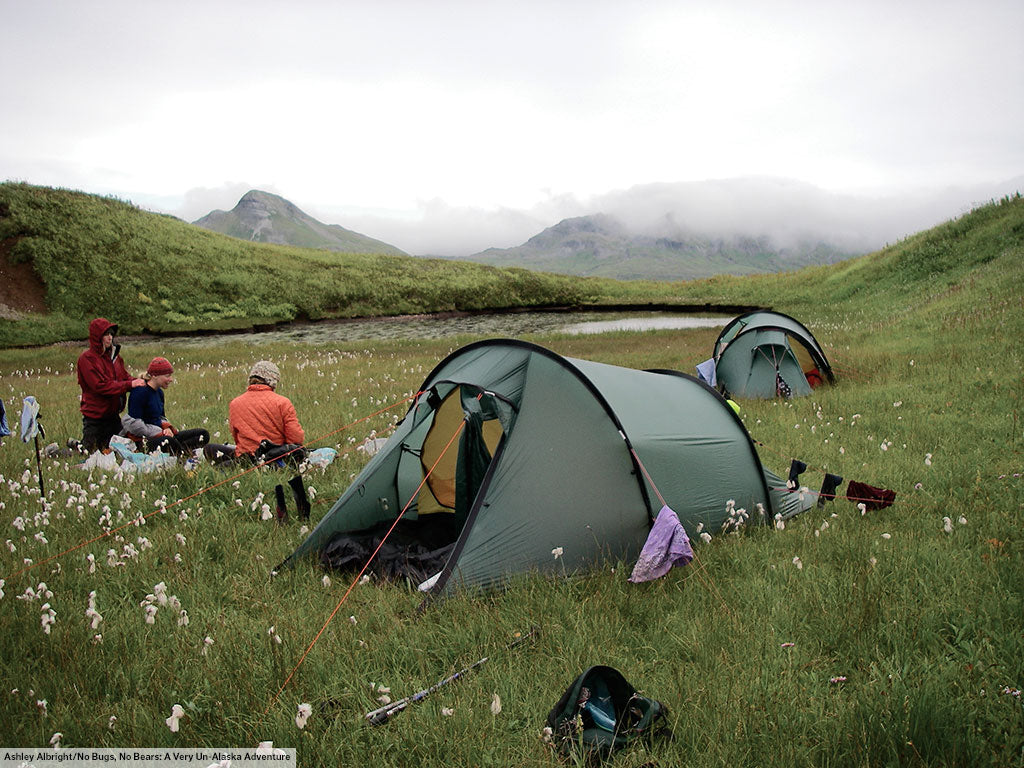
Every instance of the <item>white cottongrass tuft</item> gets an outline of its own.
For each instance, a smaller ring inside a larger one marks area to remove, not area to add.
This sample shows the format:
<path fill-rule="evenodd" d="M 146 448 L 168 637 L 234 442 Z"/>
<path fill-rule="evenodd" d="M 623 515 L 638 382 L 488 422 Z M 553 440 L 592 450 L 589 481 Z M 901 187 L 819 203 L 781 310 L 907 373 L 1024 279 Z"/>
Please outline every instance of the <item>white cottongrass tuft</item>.
<path fill-rule="evenodd" d="M 85 613 L 86 618 L 90 620 L 91 624 L 90 625 L 92 630 L 96 630 L 102 622 L 103 618 L 96 608 L 96 590 L 89 592 L 88 602 L 88 606 Z"/>
<path fill-rule="evenodd" d="M 171 715 L 165 719 L 165 723 L 166 723 L 171 732 L 178 732 L 180 727 L 179 721 L 185 714 L 183 708 L 178 704 L 173 704 Z"/>
<path fill-rule="evenodd" d="M 41 625 L 45 634 L 50 635 L 52 624 L 56 623 L 56 613 L 51 607 L 49 603 L 44 603 L 41 607 Z"/>
<path fill-rule="evenodd" d="M 556 547 L 551 550 L 552 555 L 555 559 L 559 559 L 563 555 L 564 551 L 563 547 Z"/>
<path fill-rule="evenodd" d="M 454 709 L 447 707 L 442 707 L 441 712 L 442 716 L 449 717 L 454 714 Z"/>
<path fill-rule="evenodd" d="M 798 570 L 801 570 L 803 566 L 802 562 L 799 556 L 793 556 L 792 562 Z"/>
<path fill-rule="evenodd" d="M 498 694 L 494 693 L 491 700 L 490 709 L 492 715 L 496 716 L 500 714 L 502 710 L 501 700 Z"/>
<path fill-rule="evenodd" d="M 329 588 L 330 587 L 332 582 L 331 581 L 330 577 L 326 574 L 325 574 L 322 579 L 322 583 L 325 588 Z"/>
<path fill-rule="evenodd" d="M 952 520 L 948 516 L 942 518 L 943 522 L 943 531 L 948 534 L 952 533 L 953 529 Z"/>
<path fill-rule="evenodd" d="M 297 713 L 295 717 L 295 721 L 296 725 L 299 729 L 303 729 L 312 713 L 312 709 L 310 703 L 300 703 L 297 708 Z"/>

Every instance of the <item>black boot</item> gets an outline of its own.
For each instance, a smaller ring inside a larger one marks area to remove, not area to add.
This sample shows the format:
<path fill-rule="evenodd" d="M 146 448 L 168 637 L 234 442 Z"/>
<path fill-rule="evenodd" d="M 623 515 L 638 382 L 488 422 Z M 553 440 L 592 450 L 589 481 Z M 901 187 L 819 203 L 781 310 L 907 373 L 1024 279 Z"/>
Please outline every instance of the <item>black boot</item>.
<path fill-rule="evenodd" d="M 304 485 L 302 475 L 295 475 L 289 482 L 296 503 L 297 513 L 301 520 L 308 520 L 310 516 L 311 506 Z"/>
<path fill-rule="evenodd" d="M 280 525 L 286 523 L 288 515 L 287 510 L 283 486 L 279 484 L 275 486 L 276 512 L 277 521 Z"/>

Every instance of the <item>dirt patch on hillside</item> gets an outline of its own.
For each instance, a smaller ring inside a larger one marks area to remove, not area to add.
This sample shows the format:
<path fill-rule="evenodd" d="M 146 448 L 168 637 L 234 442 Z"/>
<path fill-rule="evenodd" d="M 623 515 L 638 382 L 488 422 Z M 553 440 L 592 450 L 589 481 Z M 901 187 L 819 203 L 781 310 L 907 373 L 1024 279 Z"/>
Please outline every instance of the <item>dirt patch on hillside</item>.
<path fill-rule="evenodd" d="M 16 236 L 0 241 L 0 318 L 9 319 L 19 319 L 23 313 L 46 314 L 48 310 L 45 303 L 46 291 L 45 285 L 30 262 L 13 263 L 11 253 L 18 241 Z"/>

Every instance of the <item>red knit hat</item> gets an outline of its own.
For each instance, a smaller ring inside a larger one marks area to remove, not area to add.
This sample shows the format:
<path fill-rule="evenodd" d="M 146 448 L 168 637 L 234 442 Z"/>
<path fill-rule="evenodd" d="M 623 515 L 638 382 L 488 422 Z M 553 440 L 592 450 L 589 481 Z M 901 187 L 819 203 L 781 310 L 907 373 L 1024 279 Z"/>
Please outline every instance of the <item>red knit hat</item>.
<path fill-rule="evenodd" d="M 173 368 L 168 360 L 162 357 L 155 357 L 148 365 L 147 372 L 150 376 L 165 375 L 173 373 Z"/>

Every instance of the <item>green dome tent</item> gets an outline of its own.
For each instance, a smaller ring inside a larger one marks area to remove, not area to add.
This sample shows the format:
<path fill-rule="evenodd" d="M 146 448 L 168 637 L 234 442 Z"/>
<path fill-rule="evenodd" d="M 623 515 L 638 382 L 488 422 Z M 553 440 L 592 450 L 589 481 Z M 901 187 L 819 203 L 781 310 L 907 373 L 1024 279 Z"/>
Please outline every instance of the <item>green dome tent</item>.
<path fill-rule="evenodd" d="M 834 376 L 823 350 L 808 329 L 792 317 L 774 311 L 754 311 L 735 318 L 723 329 L 714 346 L 715 374 L 718 388 L 729 396 L 743 398 L 764 398 L 805 396 L 811 393 L 812 388 L 823 381 L 834 382 Z"/>
<path fill-rule="evenodd" d="M 563 357 L 528 342 L 496 339 L 471 344 L 452 353 L 426 378 L 406 418 L 286 563 L 316 553 L 325 564 L 338 565 L 324 556 L 351 537 L 375 532 L 378 540 L 409 505 L 394 533 L 407 542 L 421 536 L 426 548 L 444 552 L 428 588 L 434 595 L 455 587 L 482 588 L 497 584 L 510 574 L 531 570 L 573 570 L 604 557 L 633 559 L 639 552 L 663 501 L 675 511 L 691 539 L 703 531 L 718 533 L 730 521 L 729 499 L 756 521 L 794 515 L 812 503 L 784 490 L 784 481 L 763 469 L 755 448 L 742 423 L 717 392 L 683 373 L 641 371 Z M 364 563 L 351 559 L 355 571 Z"/>

